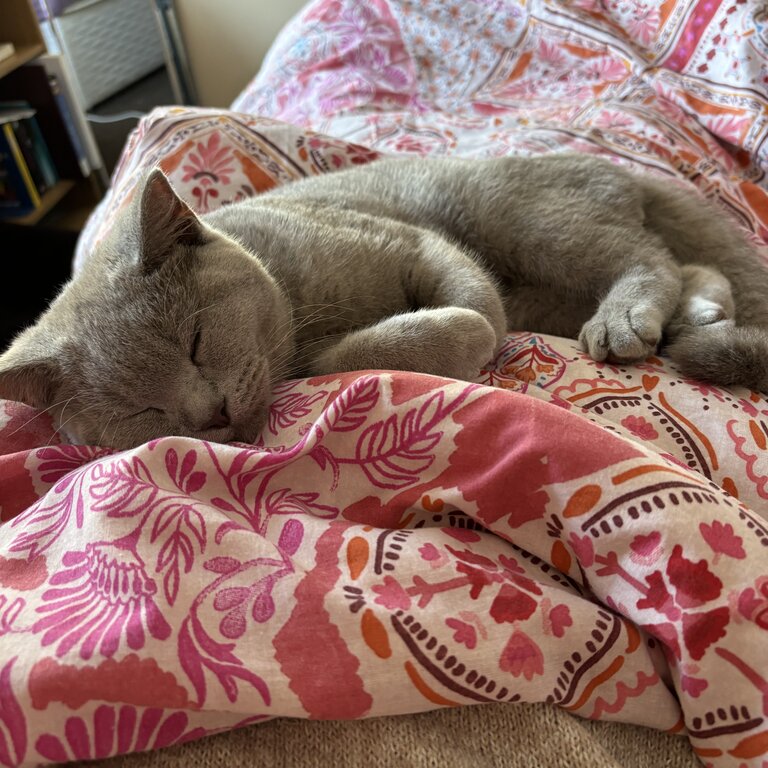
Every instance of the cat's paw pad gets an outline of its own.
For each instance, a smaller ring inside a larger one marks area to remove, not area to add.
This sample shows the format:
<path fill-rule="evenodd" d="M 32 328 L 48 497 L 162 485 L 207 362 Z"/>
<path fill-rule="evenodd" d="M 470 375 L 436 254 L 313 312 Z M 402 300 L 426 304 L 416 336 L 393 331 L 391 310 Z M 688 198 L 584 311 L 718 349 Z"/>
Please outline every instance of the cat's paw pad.
<path fill-rule="evenodd" d="M 683 288 L 677 310 L 671 323 L 672 327 L 683 326 L 705 326 L 733 319 L 735 315 L 735 307 L 730 281 L 717 270 L 699 265 L 686 265 L 681 268 Z"/>
<path fill-rule="evenodd" d="M 676 319 L 677 324 L 697 326 L 702 326 L 711 324 L 732 318 L 732 310 L 730 311 L 720 304 L 715 301 L 699 296 L 693 296 L 688 299 L 685 306 L 682 310 L 680 317 Z"/>
<path fill-rule="evenodd" d="M 640 306 L 634 307 L 607 307 L 601 306 L 595 316 L 585 323 L 578 338 L 584 351 L 594 360 L 600 362 L 607 360 L 620 363 L 643 360 L 655 352 L 662 335 L 662 326 L 660 314 L 652 308 Z"/>

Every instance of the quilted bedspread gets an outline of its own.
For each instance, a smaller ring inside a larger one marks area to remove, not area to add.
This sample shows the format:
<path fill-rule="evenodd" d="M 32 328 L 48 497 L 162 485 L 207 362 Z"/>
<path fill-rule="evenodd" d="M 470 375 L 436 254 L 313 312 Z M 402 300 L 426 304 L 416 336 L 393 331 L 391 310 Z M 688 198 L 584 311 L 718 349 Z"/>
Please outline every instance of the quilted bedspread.
<path fill-rule="evenodd" d="M 285 382 L 276 387 L 268 425 L 256 445 L 219 445 L 171 436 L 120 454 L 107 447 L 62 445 L 47 416 L 17 403 L 0 403 L 0 767 L 56 762 L 153 749 L 275 716 L 348 719 L 491 702 L 546 701 L 582 716 L 635 723 L 684 735 L 707 766 L 760 766 L 768 763 L 768 401 L 757 392 L 716 388 L 683 378 L 663 356 L 626 368 L 592 362 L 570 341 L 512 329 L 503 347 L 472 384 L 406 373 L 366 372 Z M 156 109 L 133 132 L 108 194 L 80 241 L 77 268 L 132 193 L 141 168 L 159 164 L 193 207 L 202 212 L 296 179 L 397 153 L 491 155 L 576 151 L 605 155 L 626 166 L 698 188 L 742 224 L 760 248 L 768 241 L 768 10 L 755 0 L 317 0 L 283 30 L 262 70 L 229 111 L 176 108 Z"/>

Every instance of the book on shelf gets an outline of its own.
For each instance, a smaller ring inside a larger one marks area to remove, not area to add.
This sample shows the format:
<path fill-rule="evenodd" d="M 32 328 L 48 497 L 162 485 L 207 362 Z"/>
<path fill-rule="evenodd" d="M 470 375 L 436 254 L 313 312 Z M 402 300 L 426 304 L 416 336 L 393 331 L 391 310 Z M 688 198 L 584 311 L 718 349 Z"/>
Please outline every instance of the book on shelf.
<path fill-rule="evenodd" d="M 10 123 L 0 124 L 0 218 L 5 218 L 24 215 L 33 211 L 40 206 L 41 202 L 40 196 L 28 170 Z"/>
<path fill-rule="evenodd" d="M 13 43 L 9 42 L 0 42 L 0 61 L 2 61 L 11 58 L 15 53 L 15 47 Z"/>
<path fill-rule="evenodd" d="M 24 126 L 30 133 L 38 161 L 46 187 L 50 188 L 56 185 L 59 180 L 59 176 L 47 145 L 35 117 L 31 119 L 24 121 Z"/>
<path fill-rule="evenodd" d="M 41 56 L 36 61 L 18 68 L 0 80 L 0 101 L 24 101 L 35 110 L 35 116 L 41 134 L 47 146 L 58 177 L 74 179 L 88 176 L 94 167 L 90 162 L 87 146 L 74 116 L 80 112 L 76 103 L 71 102 L 61 86 L 61 81 L 55 73 L 49 73 L 50 63 L 44 63 L 43 59 L 59 59 L 53 56 Z"/>
<path fill-rule="evenodd" d="M 0 102 L 0 219 L 24 215 L 40 207 L 44 194 L 55 186 L 59 180 L 54 164 L 36 120 L 35 111 L 27 101 Z"/>
<path fill-rule="evenodd" d="M 0 126 L 9 125 L 11 129 L 22 156 L 28 172 L 32 179 L 39 195 L 43 195 L 46 191 L 54 186 L 59 180 L 49 152 L 36 121 L 34 111 L 27 102 L 0 102 Z"/>

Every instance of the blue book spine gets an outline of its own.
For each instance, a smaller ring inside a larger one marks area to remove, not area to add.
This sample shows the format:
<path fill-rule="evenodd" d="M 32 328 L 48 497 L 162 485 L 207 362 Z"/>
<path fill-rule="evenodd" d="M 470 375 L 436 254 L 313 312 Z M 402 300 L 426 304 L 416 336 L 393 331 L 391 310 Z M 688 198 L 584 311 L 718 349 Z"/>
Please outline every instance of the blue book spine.
<path fill-rule="evenodd" d="M 4 131 L 0 131 L 0 218 L 7 218 L 17 216 L 22 216 L 33 211 L 36 207 L 28 191 L 20 170 L 17 165 L 15 155 L 7 141 Z"/>
<path fill-rule="evenodd" d="M 27 123 L 33 138 L 34 148 L 39 164 L 44 176 L 47 185 L 50 189 L 59 181 L 59 177 L 47 146 L 41 132 L 35 117 L 27 118 Z"/>

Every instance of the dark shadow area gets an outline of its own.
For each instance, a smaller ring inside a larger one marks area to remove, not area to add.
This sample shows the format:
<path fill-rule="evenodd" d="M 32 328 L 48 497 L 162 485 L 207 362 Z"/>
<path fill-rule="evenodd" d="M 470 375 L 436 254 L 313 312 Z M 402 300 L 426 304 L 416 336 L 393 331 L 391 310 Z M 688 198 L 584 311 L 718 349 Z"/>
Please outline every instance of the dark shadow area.
<path fill-rule="evenodd" d="M 33 322 L 56 295 L 60 287 L 69 278 L 71 264 L 78 233 L 31 227 L 19 227 L 0 222 L 0 247 L 6 267 L 2 307 L 0 311 L 0 349 L 4 350 L 16 333 Z"/>

